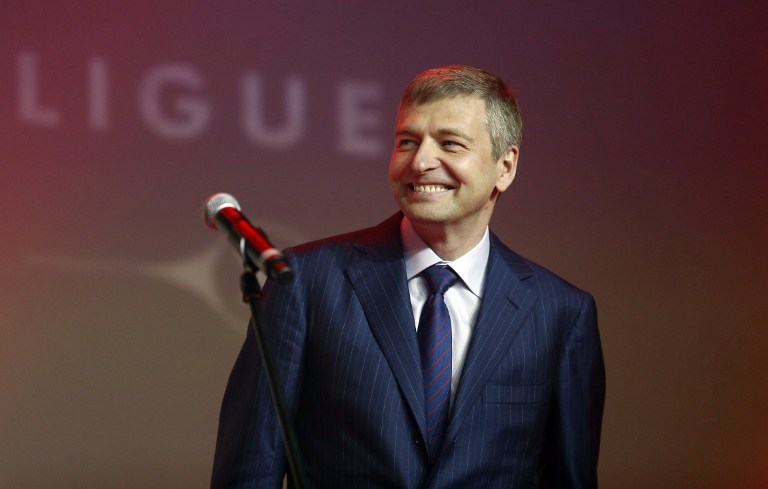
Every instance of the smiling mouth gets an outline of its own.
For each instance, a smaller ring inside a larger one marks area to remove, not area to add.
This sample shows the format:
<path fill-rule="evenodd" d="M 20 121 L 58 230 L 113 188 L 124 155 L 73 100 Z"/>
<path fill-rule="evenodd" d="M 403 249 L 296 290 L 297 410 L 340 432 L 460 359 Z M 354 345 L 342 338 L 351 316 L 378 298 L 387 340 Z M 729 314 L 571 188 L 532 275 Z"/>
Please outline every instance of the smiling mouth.
<path fill-rule="evenodd" d="M 427 185 L 418 185 L 411 183 L 408 187 L 413 191 L 421 193 L 437 193 L 447 191 L 452 189 L 453 187 L 448 186 L 444 185 L 437 185 L 433 184 Z"/>

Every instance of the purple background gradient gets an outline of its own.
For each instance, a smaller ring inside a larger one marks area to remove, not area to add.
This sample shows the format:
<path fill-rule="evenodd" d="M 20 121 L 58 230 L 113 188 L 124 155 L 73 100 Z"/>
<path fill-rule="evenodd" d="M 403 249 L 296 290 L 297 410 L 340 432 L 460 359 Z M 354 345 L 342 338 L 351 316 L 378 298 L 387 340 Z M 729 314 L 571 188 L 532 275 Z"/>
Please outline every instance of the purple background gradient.
<path fill-rule="evenodd" d="M 593 293 L 597 298 L 609 379 L 600 470 L 602 489 L 692 488 L 761 489 L 768 487 L 768 252 L 768 175 L 764 147 L 768 138 L 768 9 L 763 2 L 433 2 L 318 2 L 276 0 L 257 2 L 82 2 L 79 7 L 9 1 L 0 5 L 0 203 L 4 228 L 0 249 L 0 488 L 207 488 L 221 395 L 245 331 L 248 313 L 237 297 L 238 260 L 222 236 L 204 227 L 199 213 L 204 198 L 217 190 L 234 194 L 251 220 L 265 228 L 280 247 L 377 223 L 396 210 L 385 180 L 399 91 L 415 73 L 434 66 L 462 62 L 499 73 L 514 86 L 522 105 L 524 132 L 518 177 L 497 208 L 492 227 L 509 245 Z M 273 131 L 293 127 L 285 139 L 259 140 L 254 121 Z M 264 94 L 248 101 L 242 86 L 259 82 Z M 167 73 L 185 79 L 152 87 L 152 80 Z"/>

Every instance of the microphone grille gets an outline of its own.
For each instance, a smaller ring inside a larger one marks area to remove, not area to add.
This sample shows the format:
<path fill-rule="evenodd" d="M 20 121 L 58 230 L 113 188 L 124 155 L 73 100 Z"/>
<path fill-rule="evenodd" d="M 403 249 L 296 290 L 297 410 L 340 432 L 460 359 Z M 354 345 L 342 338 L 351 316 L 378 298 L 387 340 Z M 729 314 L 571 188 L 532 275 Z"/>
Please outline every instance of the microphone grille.
<path fill-rule="evenodd" d="M 231 195 L 226 193 L 216 193 L 207 198 L 203 205 L 203 219 L 206 225 L 214 229 L 217 229 L 216 220 L 215 221 L 216 216 L 223 208 L 232 207 L 239 211 L 241 210 L 240 206 L 236 199 Z"/>

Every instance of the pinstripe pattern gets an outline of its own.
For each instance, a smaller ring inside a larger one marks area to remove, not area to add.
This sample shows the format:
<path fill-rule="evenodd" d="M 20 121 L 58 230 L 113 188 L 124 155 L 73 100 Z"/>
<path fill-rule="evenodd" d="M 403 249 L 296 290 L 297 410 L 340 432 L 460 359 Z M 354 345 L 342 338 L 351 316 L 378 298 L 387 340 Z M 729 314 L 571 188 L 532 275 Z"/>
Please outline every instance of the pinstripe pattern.
<path fill-rule="evenodd" d="M 426 447 L 426 413 L 418 344 L 410 306 L 398 229 L 400 214 L 376 227 L 286 251 L 297 279 L 286 287 L 271 282 L 265 287 L 264 316 L 292 410 L 307 471 L 314 489 L 419 488 L 463 489 L 482 488 L 594 488 L 604 390 L 604 373 L 593 298 L 551 273 L 511 252 L 492 236 L 486 287 L 440 453 L 430 462 Z M 213 488 L 279 488 L 285 468 L 282 444 L 250 331 L 236 362 L 223 401 L 212 483 Z"/>

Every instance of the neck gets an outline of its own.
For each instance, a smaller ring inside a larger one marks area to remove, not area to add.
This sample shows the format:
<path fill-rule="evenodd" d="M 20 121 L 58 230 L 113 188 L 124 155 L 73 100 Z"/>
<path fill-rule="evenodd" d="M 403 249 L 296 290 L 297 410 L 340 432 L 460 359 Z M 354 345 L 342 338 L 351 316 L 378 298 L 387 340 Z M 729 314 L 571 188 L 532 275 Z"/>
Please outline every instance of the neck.
<path fill-rule="evenodd" d="M 415 231 L 434 252 L 442 259 L 446 261 L 452 261 L 459 258 L 474 248 L 480 242 L 484 235 L 487 227 L 487 224 L 477 229 L 460 229 L 460 226 L 453 226 L 442 223 L 425 223 L 412 223 Z"/>

